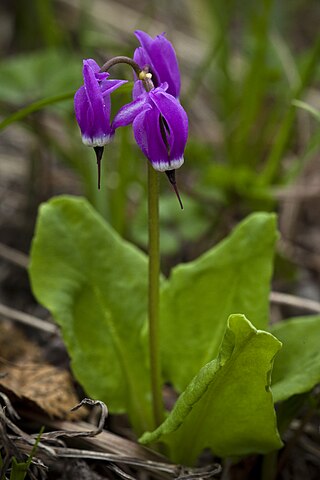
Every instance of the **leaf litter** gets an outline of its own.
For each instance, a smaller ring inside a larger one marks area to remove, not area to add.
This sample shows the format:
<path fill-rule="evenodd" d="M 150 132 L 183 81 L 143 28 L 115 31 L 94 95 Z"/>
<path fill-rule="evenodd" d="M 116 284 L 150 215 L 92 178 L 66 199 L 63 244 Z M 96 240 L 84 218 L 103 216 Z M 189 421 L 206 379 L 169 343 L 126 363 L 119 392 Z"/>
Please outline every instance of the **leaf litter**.
<path fill-rule="evenodd" d="M 217 464 L 192 469 L 171 463 L 163 456 L 145 447 L 103 429 L 108 413 L 107 406 L 102 402 L 85 398 L 79 403 L 72 377 L 68 370 L 59 368 L 44 361 L 41 347 L 28 339 L 20 329 L 10 322 L 1 322 L 0 327 L 0 441 L 4 458 L 1 465 L 0 478 L 11 468 L 13 460 L 23 464 L 33 451 L 42 424 L 46 431 L 42 434 L 35 453 L 32 457 L 28 474 L 31 479 L 46 478 L 49 471 L 59 471 L 64 479 L 82 478 L 93 479 L 104 478 L 94 472 L 88 463 L 97 462 L 116 478 L 130 480 L 141 477 L 169 479 L 218 478 L 222 467 Z M 88 414 L 88 407 L 99 408 L 100 414 L 97 427 L 83 420 Z M 30 429 L 30 423 L 35 433 L 27 433 Z M 78 477 L 80 471 L 83 477 Z M 15 340 L 8 342 L 8 338 Z"/>

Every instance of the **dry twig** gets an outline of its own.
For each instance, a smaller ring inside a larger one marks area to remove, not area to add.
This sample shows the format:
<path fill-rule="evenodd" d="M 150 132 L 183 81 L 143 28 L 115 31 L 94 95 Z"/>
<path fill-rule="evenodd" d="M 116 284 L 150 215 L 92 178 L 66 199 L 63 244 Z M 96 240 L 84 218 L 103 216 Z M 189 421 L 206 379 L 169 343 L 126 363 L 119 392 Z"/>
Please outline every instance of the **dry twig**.
<path fill-rule="evenodd" d="M 270 302 L 280 304 L 284 304 L 305 310 L 308 310 L 313 312 L 320 313 L 320 302 L 319 302 L 305 298 L 300 297 L 293 295 L 280 292 L 270 292 Z"/>
<path fill-rule="evenodd" d="M 3 304 L 0 304 L 0 315 L 12 320 L 16 321 L 45 332 L 49 333 L 54 334 L 58 333 L 58 327 L 54 324 L 38 318 L 34 316 L 20 311 L 7 306 Z"/>
<path fill-rule="evenodd" d="M 28 267 L 29 259 L 27 255 L 19 251 L 0 242 L 0 257 L 1 257 L 10 262 L 23 268 L 27 268 Z"/>

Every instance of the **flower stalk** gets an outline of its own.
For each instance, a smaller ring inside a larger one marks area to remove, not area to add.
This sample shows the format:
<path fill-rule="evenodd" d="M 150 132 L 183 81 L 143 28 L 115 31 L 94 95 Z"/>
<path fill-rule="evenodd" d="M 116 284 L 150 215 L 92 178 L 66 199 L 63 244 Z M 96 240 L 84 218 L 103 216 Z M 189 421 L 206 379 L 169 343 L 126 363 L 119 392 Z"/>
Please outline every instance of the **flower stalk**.
<path fill-rule="evenodd" d="M 117 64 L 127 64 L 131 66 L 135 72 L 138 77 L 140 75 L 141 69 L 137 63 L 132 59 L 130 57 L 122 56 L 116 56 L 107 61 L 101 68 L 100 71 L 103 72 L 108 72 L 110 68 Z"/>
<path fill-rule="evenodd" d="M 152 400 L 152 405 L 154 424 L 155 427 L 159 426 L 164 420 L 164 415 L 162 395 L 159 331 L 159 288 L 160 266 L 159 233 L 159 180 L 157 171 L 153 168 L 152 164 L 148 161 L 148 233 L 149 239 L 148 296 L 148 319 L 149 341 L 150 377 Z M 100 72 L 107 72 L 113 66 L 120 63 L 129 64 L 133 69 L 137 75 L 138 79 L 142 81 L 145 91 L 150 92 L 154 87 L 152 80 L 152 75 L 145 69 L 141 69 L 135 61 L 128 57 L 119 56 L 113 58 L 104 64 L 101 68 Z"/>
<path fill-rule="evenodd" d="M 160 265 L 159 238 L 159 179 L 158 174 L 154 169 L 150 163 L 148 163 L 148 222 L 149 244 L 149 274 L 148 299 L 149 341 L 151 384 L 154 423 L 157 428 L 164 420 L 163 409 L 161 377 L 160 358 L 159 323 L 159 287 Z"/>

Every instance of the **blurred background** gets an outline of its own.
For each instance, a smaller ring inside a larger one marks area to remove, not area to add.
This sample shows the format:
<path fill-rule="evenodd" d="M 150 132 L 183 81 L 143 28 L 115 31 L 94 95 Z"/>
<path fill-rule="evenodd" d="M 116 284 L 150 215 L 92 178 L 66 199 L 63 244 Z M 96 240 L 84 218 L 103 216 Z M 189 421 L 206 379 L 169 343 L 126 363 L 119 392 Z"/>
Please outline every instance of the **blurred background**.
<path fill-rule="evenodd" d="M 319 32 L 320 2 L 316 0 L 259 0 L 134 0 L 32 0 L 2 0 L 0 7 L 0 129 L 0 223 L 1 301 L 31 311 L 27 276 L 19 267 L 26 263 L 36 219 L 38 204 L 56 194 L 84 195 L 114 228 L 124 237 L 145 249 L 147 240 L 146 207 L 146 161 L 134 143 L 130 127 L 119 129 L 112 144 L 104 150 L 102 188 L 98 192 L 95 156 L 93 150 L 83 145 L 73 111 L 73 95 L 82 82 L 82 58 L 93 58 L 100 64 L 115 55 L 132 55 L 139 43 L 132 32 L 140 28 L 153 36 L 165 32 L 176 49 L 182 76 L 181 102 L 189 115 L 190 131 L 184 166 L 176 173 L 185 208 L 182 212 L 165 176 L 161 175 L 161 243 L 163 271 L 167 274 L 173 265 L 193 259 L 224 237 L 237 222 L 252 211 L 263 210 L 278 212 L 281 235 L 276 260 L 275 288 L 282 291 L 320 301 L 319 279 L 320 267 L 320 40 Z M 130 89 L 123 87 L 113 94 L 113 111 L 130 100 Z M 118 66 L 112 69 L 112 77 L 133 80 L 129 67 Z M 283 315 L 278 306 L 273 313 L 275 318 Z"/>

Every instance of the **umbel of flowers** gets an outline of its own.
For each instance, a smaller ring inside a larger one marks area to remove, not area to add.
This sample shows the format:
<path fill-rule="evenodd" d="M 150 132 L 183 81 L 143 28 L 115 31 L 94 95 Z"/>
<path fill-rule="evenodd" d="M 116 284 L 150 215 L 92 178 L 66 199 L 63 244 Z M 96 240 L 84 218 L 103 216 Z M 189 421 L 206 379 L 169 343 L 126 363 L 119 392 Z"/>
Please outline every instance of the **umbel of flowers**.
<path fill-rule="evenodd" d="M 84 83 L 75 94 L 74 102 L 76 118 L 81 131 L 83 144 L 95 148 L 97 159 L 100 185 L 100 164 L 104 146 L 111 141 L 117 128 L 131 124 L 136 142 L 156 171 L 165 172 L 176 191 L 175 178 L 175 169 L 179 168 L 184 162 L 184 151 L 188 134 L 188 119 L 185 111 L 179 102 L 180 86 L 180 74 L 176 55 L 172 45 L 166 38 L 164 33 L 153 38 L 141 30 L 134 32 L 141 45 L 135 50 L 133 59 L 126 57 L 114 57 L 101 67 L 92 59 L 83 60 L 83 75 Z M 116 63 L 127 63 L 131 65 L 135 73 L 135 79 L 132 93 L 133 101 L 119 109 L 112 122 L 110 117 L 111 107 L 111 93 L 127 81 L 110 79 L 110 74 L 106 71 Z"/>

